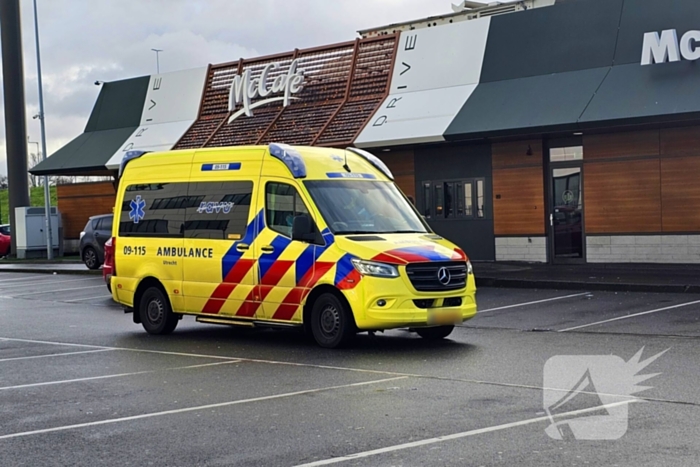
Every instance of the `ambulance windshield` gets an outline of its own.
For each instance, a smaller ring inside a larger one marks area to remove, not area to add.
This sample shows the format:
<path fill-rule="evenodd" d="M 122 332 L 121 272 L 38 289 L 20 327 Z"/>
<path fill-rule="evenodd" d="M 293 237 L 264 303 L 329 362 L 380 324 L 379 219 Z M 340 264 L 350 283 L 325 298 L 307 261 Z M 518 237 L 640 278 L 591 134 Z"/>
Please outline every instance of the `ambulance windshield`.
<path fill-rule="evenodd" d="M 306 181 L 305 185 L 333 234 L 428 233 L 427 229 L 413 208 L 392 182 L 337 180 L 327 181 Z"/>

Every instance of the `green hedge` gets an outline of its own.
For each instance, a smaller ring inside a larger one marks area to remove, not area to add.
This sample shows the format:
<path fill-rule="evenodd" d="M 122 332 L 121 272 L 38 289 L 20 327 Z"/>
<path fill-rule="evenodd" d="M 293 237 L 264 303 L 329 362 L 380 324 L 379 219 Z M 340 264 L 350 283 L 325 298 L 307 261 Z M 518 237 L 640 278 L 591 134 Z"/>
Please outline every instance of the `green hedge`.
<path fill-rule="evenodd" d="M 9 212 L 8 189 L 0 189 L 0 224 L 5 224 L 9 223 Z M 30 188 L 30 205 L 33 206 L 44 207 L 44 187 Z M 50 186 L 51 196 L 51 202 L 52 206 L 57 206 L 56 186 Z"/>

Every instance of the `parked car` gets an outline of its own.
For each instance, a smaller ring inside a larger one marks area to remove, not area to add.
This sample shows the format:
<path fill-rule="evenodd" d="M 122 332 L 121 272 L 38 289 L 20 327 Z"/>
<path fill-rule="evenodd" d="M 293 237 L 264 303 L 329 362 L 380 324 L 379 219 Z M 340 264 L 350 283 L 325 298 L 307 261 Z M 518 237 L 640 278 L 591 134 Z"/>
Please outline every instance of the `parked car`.
<path fill-rule="evenodd" d="M 80 234 L 80 252 L 82 260 L 89 269 L 98 269 L 104 262 L 104 246 L 107 240 L 111 238 L 112 232 L 113 214 L 102 215 L 94 216 L 89 219 L 84 229 Z"/>
<path fill-rule="evenodd" d="M 3 224 L 1 225 L 0 226 L 0 234 L 7 235 L 5 236 L 10 236 L 11 234 L 11 228 L 10 224 Z"/>
<path fill-rule="evenodd" d="M 114 265 L 114 257 L 113 238 L 109 238 L 105 243 L 104 248 L 104 263 L 102 268 L 102 272 L 103 278 L 106 284 L 108 289 L 111 294 L 111 277 L 113 273 Z"/>
<path fill-rule="evenodd" d="M 0 257 L 8 256 L 10 254 L 11 246 L 11 237 L 2 233 L 0 233 Z"/>

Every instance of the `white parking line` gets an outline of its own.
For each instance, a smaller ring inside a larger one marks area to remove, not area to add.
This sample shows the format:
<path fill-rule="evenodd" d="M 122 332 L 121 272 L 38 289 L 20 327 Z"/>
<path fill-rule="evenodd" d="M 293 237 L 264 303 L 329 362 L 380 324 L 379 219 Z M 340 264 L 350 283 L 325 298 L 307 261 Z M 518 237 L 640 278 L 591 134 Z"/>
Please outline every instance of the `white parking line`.
<path fill-rule="evenodd" d="M 690 302 L 666 307 L 658 309 L 623 316 L 610 319 L 587 324 L 564 329 L 557 331 L 558 332 L 566 332 L 599 325 L 617 321 L 631 318 L 655 313 L 668 310 L 675 309 L 692 305 L 700 304 L 700 300 Z"/>
<path fill-rule="evenodd" d="M 42 291 L 37 291 L 29 293 L 25 293 L 19 294 L 9 295 L 9 298 L 15 298 L 33 295 L 39 295 L 53 293 L 72 291 L 92 289 L 100 287 L 107 287 L 103 284 L 100 285 L 84 287 L 54 290 Z"/>
<path fill-rule="evenodd" d="M 38 279 L 45 278 L 49 279 L 53 278 L 53 275 L 44 274 L 28 276 L 16 277 L 16 273 L 12 273 L 13 278 L 11 279 L 0 279 L 0 283 L 8 282 L 21 281 L 33 280 Z M 0 276 L 1 277 L 10 277 L 8 276 Z"/>
<path fill-rule="evenodd" d="M 490 433 L 508 429 L 552 420 L 558 418 L 575 416 L 637 402 L 637 399 L 633 399 L 585 409 L 578 410 L 565 413 L 556 414 L 551 417 L 545 416 L 489 427 L 448 435 L 416 441 L 378 449 L 361 452 L 345 456 L 327 459 L 298 465 L 295 467 L 314 467 L 334 464 L 398 451 L 423 446 L 470 437 L 486 433 Z"/>
<path fill-rule="evenodd" d="M 408 378 L 404 376 L 398 377 L 334 386 L 304 390 L 280 394 L 225 402 L 184 408 L 138 415 L 77 424 L 10 434 L 0 436 L 0 440 L 8 439 L 75 429 L 123 422 L 176 414 L 226 407 L 243 404 L 265 401 L 334 390 L 339 389 L 386 383 Z"/>
<path fill-rule="evenodd" d="M 14 338 L 0 337 L 0 341 L 11 341 L 61 346 L 69 346 L 98 349 L 127 351 L 139 353 L 148 353 L 152 354 L 223 360 L 228 362 L 232 361 L 250 363 L 255 363 L 330 370 L 397 377 L 402 377 L 448 381 L 472 384 L 524 389 L 569 392 L 570 389 L 561 389 L 532 385 L 519 384 L 503 382 L 450 377 L 442 376 L 368 369 L 294 362 L 247 358 L 243 357 L 225 356 L 206 354 L 197 354 L 180 352 L 118 347 L 110 347 L 82 344 L 46 341 Z M 658 402 L 681 403 L 676 400 L 644 397 L 638 399 Z M 581 391 L 579 392 L 594 395 L 606 395 L 612 397 L 628 397 L 624 395 Z"/>
<path fill-rule="evenodd" d="M 585 291 L 584 293 L 580 293 L 569 295 L 556 297 L 540 300 L 522 303 L 511 305 L 493 308 L 484 310 L 481 310 L 477 313 L 482 314 L 488 312 L 507 309 L 537 304 L 554 301 L 577 297 L 587 295 L 590 293 Z"/>
<path fill-rule="evenodd" d="M 37 282 L 31 281 L 26 281 L 29 282 L 25 285 L 34 285 L 55 284 L 72 282 L 89 281 L 93 281 L 97 279 L 103 280 L 101 277 L 92 277 L 88 278 L 84 278 L 63 280 L 53 281 L 41 281 Z M 0 289 L 8 289 L 21 286 L 23 284 L 12 283 L 14 284 L 8 284 L 4 285 L 0 284 Z M 46 277 L 52 277 L 51 275 Z"/>
<path fill-rule="evenodd" d="M 107 349 L 111 350 L 115 350 L 117 348 L 111 347 L 85 344 L 67 343 L 58 342 L 27 339 L 14 338 L 0 337 L 0 340 L 15 342 L 33 343 L 40 344 L 60 346 L 67 346 L 88 348 Z"/>
<path fill-rule="evenodd" d="M 48 382 L 34 383 L 12 386 L 0 387 L 0 391 L 5 390 L 21 389 L 44 386 L 63 384 L 97 380 L 123 377 L 147 374 L 165 371 L 169 371 L 193 369 L 236 363 L 240 363 L 240 360 L 229 360 L 231 361 L 209 363 L 205 364 L 185 366 L 181 367 L 166 368 L 154 370 L 146 370 L 138 372 L 116 374 L 81 378 L 66 380 L 61 380 Z"/>
<path fill-rule="evenodd" d="M 8 358 L 4 359 L 0 359 L 0 362 L 4 362 L 22 360 L 35 359 L 52 357 L 61 356 L 73 355 L 93 353 L 111 351 L 115 349 L 105 348 L 107 349 L 85 350 L 87 351 L 69 352 L 52 354 L 29 356 Z"/>
<path fill-rule="evenodd" d="M 70 303 L 82 301 L 97 299 L 104 298 L 112 298 L 112 296 L 106 293 L 98 296 L 86 297 L 77 299 L 67 300 L 63 301 L 66 303 Z"/>

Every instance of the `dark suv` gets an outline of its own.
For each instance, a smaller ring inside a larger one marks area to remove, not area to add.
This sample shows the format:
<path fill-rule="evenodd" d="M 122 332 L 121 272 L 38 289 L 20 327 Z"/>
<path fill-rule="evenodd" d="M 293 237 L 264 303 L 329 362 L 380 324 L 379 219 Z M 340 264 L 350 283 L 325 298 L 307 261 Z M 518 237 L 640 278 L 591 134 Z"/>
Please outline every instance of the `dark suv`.
<path fill-rule="evenodd" d="M 112 234 L 113 214 L 102 215 L 94 216 L 89 219 L 83 231 L 80 235 L 80 252 L 82 260 L 89 269 L 98 269 L 104 263 L 104 244 L 110 238 Z"/>

